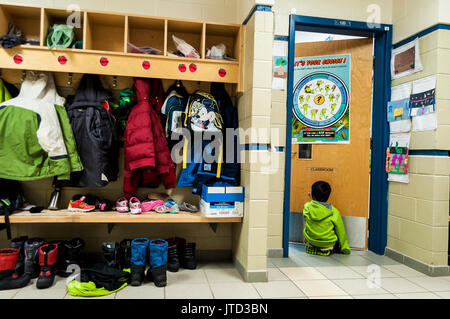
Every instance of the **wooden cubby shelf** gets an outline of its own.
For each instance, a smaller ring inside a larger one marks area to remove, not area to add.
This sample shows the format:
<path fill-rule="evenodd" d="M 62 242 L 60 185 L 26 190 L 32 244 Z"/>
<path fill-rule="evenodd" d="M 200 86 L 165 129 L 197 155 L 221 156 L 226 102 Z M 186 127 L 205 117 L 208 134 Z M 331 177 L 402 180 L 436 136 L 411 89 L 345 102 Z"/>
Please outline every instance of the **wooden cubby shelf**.
<path fill-rule="evenodd" d="M 10 215 L 9 219 L 11 224 L 28 223 L 238 223 L 242 222 L 242 218 L 233 217 L 221 218 L 205 218 L 200 212 L 194 213 L 186 212 L 182 211 L 176 214 L 162 214 L 154 212 L 146 212 L 141 214 L 135 215 L 128 213 L 119 213 L 114 211 L 106 212 L 75 212 L 67 210 L 44 210 L 40 213 L 34 214 L 26 211 L 20 212 L 16 212 Z M 4 216 L 0 216 L 0 223 L 5 223 Z"/>
<path fill-rule="evenodd" d="M 23 45 L 8 49 L 0 48 L 0 68 L 11 69 L 74 73 L 91 73 L 105 75 L 155 78 L 207 82 L 222 82 L 236 85 L 236 92 L 243 92 L 242 84 L 243 30 L 244 26 L 237 24 L 219 24 L 211 22 L 125 14 L 84 10 L 80 12 L 79 27 L 74 28 L 77 41 L 82 41 L 83 49 L 51 49 L 46 46 L 46 39 L 49 28 L 55 24 L 65 24 L 71 13 L 62 8 L 38 7 L 0 3 L 0 35 L 7 34 L 9 21 L 22 30 L 25 37 L 39 41 L 40 45 Z M 169 56 L 169 52 L 176 50 L 172 34 L 193 45 L 200 55 L 200 59 L 174 56 Z M 228 55 L 237 61 L 206 59 L 207 48 L 221 43 L 226 45 Z M 127 43 L 140 47 L 148 46 L 161 50 L 159 55 L 134 53 Z"/>

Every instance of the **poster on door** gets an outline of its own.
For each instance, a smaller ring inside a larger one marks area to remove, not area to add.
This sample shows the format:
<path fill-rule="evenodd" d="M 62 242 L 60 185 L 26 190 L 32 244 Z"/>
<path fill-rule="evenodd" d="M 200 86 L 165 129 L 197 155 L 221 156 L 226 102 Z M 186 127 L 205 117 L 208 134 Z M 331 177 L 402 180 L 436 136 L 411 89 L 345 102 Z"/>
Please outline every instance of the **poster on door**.
<path fill-rule="evenodd" d="M 293 118 L 292 123 L 292 144 L 311 144 L 315 143 L 328 144 L 350 144 L 350 72 L 351 54 L 308 57 L 299 57 L 295 59 L 294 64 Z"/>

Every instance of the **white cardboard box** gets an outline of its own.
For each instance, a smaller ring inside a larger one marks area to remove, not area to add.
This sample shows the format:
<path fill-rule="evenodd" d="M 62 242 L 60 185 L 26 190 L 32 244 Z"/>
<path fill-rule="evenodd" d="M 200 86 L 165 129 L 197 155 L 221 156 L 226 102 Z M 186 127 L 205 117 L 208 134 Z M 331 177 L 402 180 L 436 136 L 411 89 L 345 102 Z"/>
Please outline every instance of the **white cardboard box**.
<path fill-rule="evenodd" d="M 243 202 L 239 202 L 217 203 L 209 203 L 201 199 L 200 202 L 200 210 L 203 216 L 210 218 L 236 217 L 243 217 Z"/>

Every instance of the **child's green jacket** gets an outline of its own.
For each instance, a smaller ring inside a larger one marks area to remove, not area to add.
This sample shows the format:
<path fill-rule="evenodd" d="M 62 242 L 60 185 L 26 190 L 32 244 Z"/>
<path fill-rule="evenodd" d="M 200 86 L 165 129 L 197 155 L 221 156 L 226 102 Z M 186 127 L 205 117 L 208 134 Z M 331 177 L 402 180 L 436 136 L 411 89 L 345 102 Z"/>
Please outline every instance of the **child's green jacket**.
<path fill-rule="evenodd" d="M 350 250 L 344 225 L 339 211 L 333 206 L 331 210 L 316 201 L 310 201 L 304 205 L 303 215 L 306 222 L 305 224 L 304 233 L 305 238 L 311 245 L 322 248 L 333 247 L 338 240 L 343 254 L 350 254 Z"/>

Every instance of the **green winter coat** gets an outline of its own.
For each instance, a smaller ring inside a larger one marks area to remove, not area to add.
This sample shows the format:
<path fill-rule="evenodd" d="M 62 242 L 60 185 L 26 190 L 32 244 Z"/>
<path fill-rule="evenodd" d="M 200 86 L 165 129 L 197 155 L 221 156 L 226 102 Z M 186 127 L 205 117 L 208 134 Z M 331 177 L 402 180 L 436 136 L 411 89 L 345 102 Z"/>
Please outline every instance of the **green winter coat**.
<path fill-rule="evenodd" d="M 0 81 L 0 103 L 1 103 L 8 100 L 12 98 L 10 94 L 6 88 L 1 78 Z"/>
<path fill-rule="evenodd" d="M 52 74 L 37 72 L 28 72 L 18 97 L 6 101 L 0 104 L 0 178 L 11 179 L 22 181 L 34 180 L 56 176 L 60 179 L 68 179 L 71 172 L 82 170 L 81 161 L 76 150 L 75 142 L 67 114 L 63 106 L 65 100 L 57 94 Z"/>
<path fill-rule="evenodd" d="M 333 247 L 338 240 L 343 254 L 350 254 L 350 248 L 348 244 L 345 228 L 339 211 L 333 206 L 331 210 L 316 201 L 312 201 L 305 204 L 304 207 L 303 214 L 306 224 L 304 231 L 305 238 L 311 245 L 322 248 Z"/>

